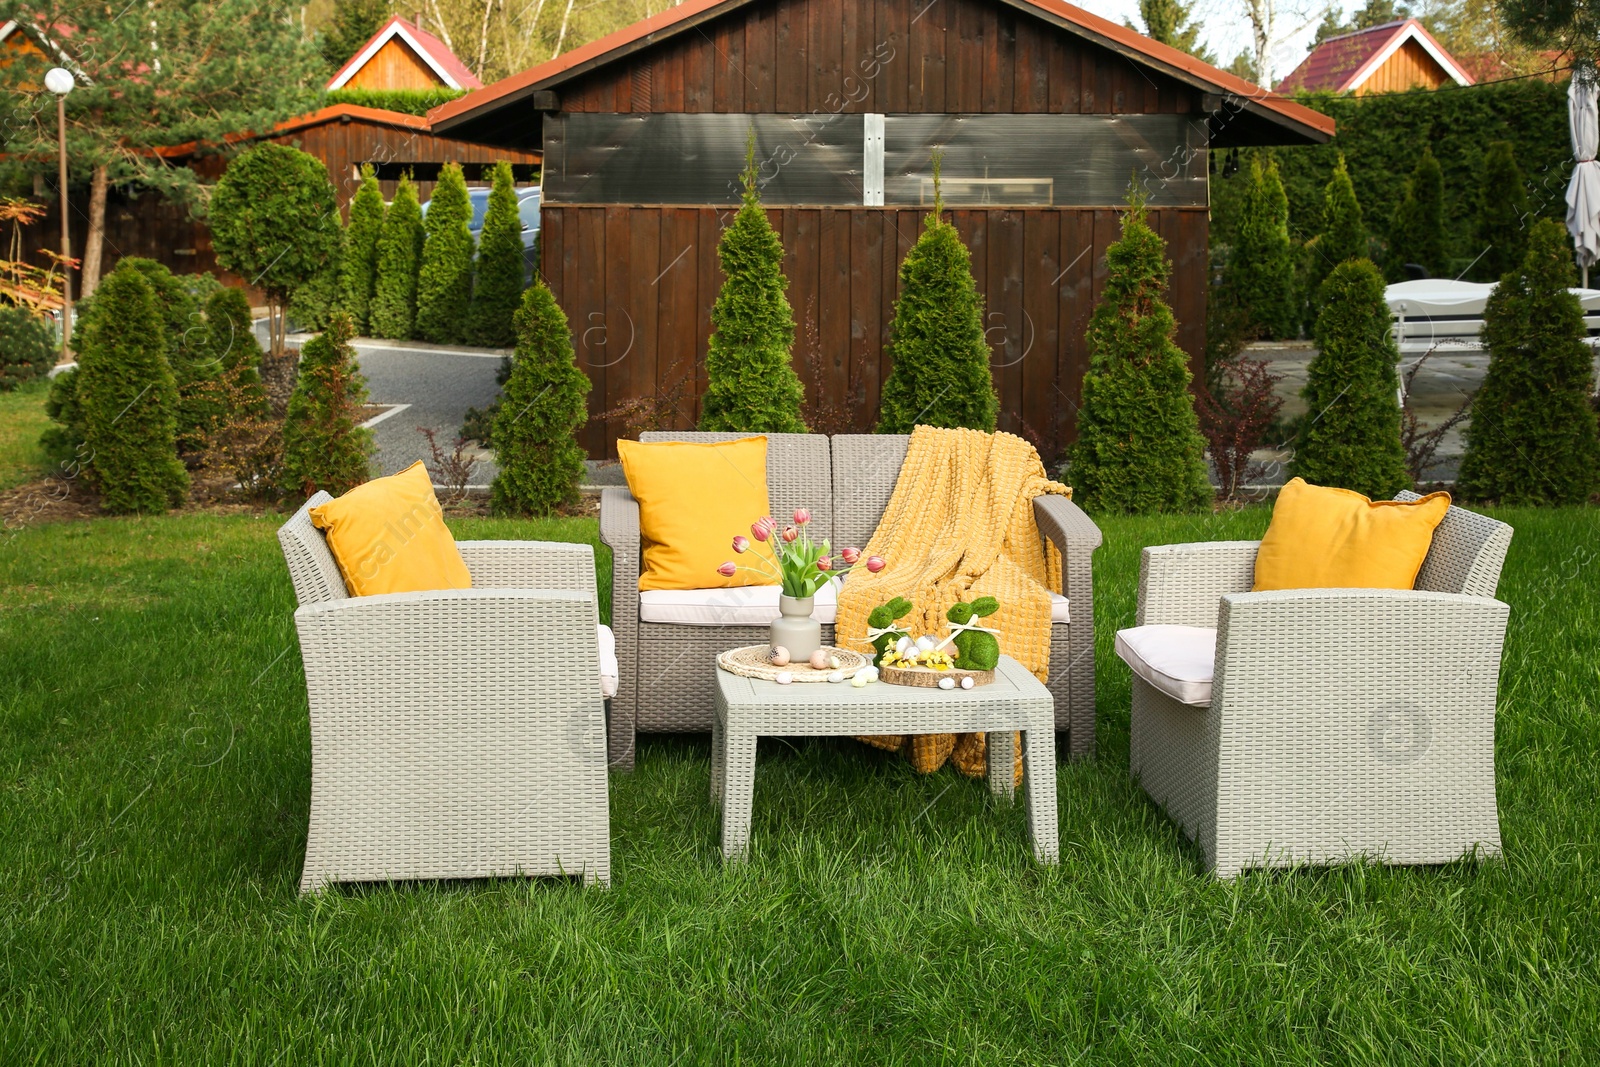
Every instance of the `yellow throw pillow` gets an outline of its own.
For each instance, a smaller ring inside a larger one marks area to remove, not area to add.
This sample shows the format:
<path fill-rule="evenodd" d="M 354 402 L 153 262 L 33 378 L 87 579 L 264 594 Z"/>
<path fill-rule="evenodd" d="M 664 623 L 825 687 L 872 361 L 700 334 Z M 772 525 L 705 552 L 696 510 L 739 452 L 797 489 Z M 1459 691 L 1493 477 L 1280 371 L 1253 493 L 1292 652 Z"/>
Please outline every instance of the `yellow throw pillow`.
<path fill-rule="evenodd" d="M 313 524 L 324 531 L 327 542 L 352 597 L 390 593 L 471 588 L 471 578 L 445 522 L 429 474 L 420 460 L 398 474 L 369 481 L 310 511 Z"/>
<path fill-rule="evenodd" d="M 767 438 L 758 436 L 718 443 L 618 441 L 618 452 L 630 490 L 639 504 L 643 554 L 639 586 L 640 590 L 717 588 L 777 584 L 777 580 L 742 570 L 729 579 L 716 571 L 723 562 L 736 558 L 731 546 L 734 535 L 748 535 L 751 524 L 770 512 L 766 473 Z M 753 551 L 765 551 L 765 546 L 754 546 Z"/>
<path fill-rule="evenodd" d="M 1347 489 L 1314 486 L 1296 477 L 1282 487 L 1256 559 L 1254 591 L 1309 588 L 1372 588 L 1411 589 L 1431 545 L 1433 533 L 1452 503 L 1448 493 L 1436 492 L 1414 502 L 1374 501 Z"/>

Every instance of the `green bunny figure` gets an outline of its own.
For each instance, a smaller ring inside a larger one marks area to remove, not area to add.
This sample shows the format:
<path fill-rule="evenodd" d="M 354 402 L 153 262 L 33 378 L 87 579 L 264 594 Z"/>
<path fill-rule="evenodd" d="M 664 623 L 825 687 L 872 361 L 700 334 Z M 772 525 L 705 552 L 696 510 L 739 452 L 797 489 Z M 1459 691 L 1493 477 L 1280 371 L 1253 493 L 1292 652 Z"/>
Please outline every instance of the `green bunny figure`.
<path fill-rule="evenodd" d="M 970 630 L 959 633 L 953 640 L 959 654 L 956 658 L 955 668 L 967 670 L 992 670 L 997 666 L 1000 650 L 997 635 L 977 630 Z M 959 625 L 969 622 L 975 618 L 987 617 L 998 611 L 999 603 L 993 596 L 984 596 L 967 603 L 957 603 L 948 610 L 947 618 L 951 623 Z"/>
<path fill-rule="evenodd" d="M 913 603 L 902 597 L 898 597 L 873 609 L 868 618 L 869 626 L 880 629 L 886 628 L 910 613 L 913 608 Z M 884 633 L 872 639 L 872 645 L 876 653 L 872 663 L 876 666 L 881 666 L 884 655 L 895 643 L 895 635 L 888 633 Z"/>

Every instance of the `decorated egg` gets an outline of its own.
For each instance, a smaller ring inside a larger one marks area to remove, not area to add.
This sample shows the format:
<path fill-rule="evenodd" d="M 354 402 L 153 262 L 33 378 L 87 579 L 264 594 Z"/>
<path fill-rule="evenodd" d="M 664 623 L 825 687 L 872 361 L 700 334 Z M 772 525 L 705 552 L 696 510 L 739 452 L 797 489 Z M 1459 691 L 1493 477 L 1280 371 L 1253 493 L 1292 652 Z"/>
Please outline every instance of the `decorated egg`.
<path fill-rule="evenodd" d="M 969 675 L 961 678 L 960 684 L 963 689 L 968 690 L 974 688 L 975 684 L 974 678 Z M 941 682 L 945 680 L 942 678 Z"/>
<path fill-rule="evenodd" d="M 938 681 L 938 687 L 942 690 L 951 690 L 955 688 L 955 680 L 951 676 L 941 677 Z"/>
<path fill-rule="evenodd" d="M 790 654 L 786 648 L 782 646 L 774 646 L 771 651 L 770 656 L 770 662 L 775 666 L 784 666 L 789 664 L 791 659 Z"/>
<path fill-rule="evenodd" d="M 829 656 L 825 649 L 819 649 L 812 653 L 809 659 L 809 664 L 812 669 L 821 671 L 827 669 L 829 662 Z"/>
<path fill-rule="evenodd" d="M 895 650 L 903 658 L 914 643 L 910 637 L 906 635 L 902 635 L 895 644 Z"/>
<path fill-rule="evenodd" d="M 827 682 L 836 684 L 844 681 L 844 675 L 842 671 L 838 670 L 834 670 L 828 675 Z"/>
<path fill-rule="evenodd" d="M 780 671 L 774 680 L 781 685 L 786 685 L 793 682 L 793 674 L 788 671 Z"/>

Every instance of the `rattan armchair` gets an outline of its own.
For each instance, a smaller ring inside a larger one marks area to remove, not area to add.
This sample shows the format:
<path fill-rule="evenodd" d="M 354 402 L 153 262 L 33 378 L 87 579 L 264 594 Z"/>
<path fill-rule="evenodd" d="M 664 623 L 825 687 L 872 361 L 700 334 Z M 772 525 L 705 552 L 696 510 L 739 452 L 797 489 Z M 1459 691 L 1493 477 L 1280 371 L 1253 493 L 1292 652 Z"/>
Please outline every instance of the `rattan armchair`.
<path fill-rule="evenodd" d="M 295 613 L 309 696 L 312 769 L 310 820 L 301 892 L 313 892 L 331 882 L 463 878 L 520 875 L 569 875 L 608 885 L 610 878 L 609 819 L 593 549 L 587 545 L 534 542 L 458 542 L 474 588 L 351 598 L 309 509 L 330 498 L 319 492 L 278 531 L 300 606 Z"/>
<path fill-rule="evenodd" d="M 1154 546 L 1143 551 L 1137 624 L 1216 627 L 1214 674 L 1208 708 L 1181 703 L 1136 674 L 1132 680 L 1131 773 L 1201 849 L 1206 865 L 1220 877 L 1232 877 L 1245 868 L 1335 863 L 1355 856 L 1393 864 L 1444 863 L 1470 855 L 1495 856 L 1502 850 L 1493 773 L 1497 684 L 1509 607 L 1493 597 L 1512 531 L 1506 524 L 1454 506 L 1438 529 L 1414 590 L 1320 589 L 1250 593 L 1257 541 Z"/>

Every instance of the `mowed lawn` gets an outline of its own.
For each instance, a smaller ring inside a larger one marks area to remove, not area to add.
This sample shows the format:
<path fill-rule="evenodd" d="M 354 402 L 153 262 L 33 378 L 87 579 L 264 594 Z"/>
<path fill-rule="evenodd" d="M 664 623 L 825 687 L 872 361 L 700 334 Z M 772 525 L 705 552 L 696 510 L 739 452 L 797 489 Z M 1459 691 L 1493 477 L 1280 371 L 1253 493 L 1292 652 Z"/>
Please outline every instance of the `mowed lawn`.
<path fill-rule="evenodd" d="M 708 794 L 708 737 L 645 737 L 636 774 L 611 780 L 615 886 L 606 892 L 552 879 L 338 888 L 310 900 L 297 897 L 310 782 L 306 697 L 292 621 L 293 597 L 269 519 L 199 515 L 30 527 L 0 546 L 0 857 L 0 1063 L 1162 1063 L 1580 1063 L 1600 1049 L 1600 654 L 1600 515 L 1593 510 L 1498 512 L 1518 528 L 1500 591 L 1513 609 L 1502 682 L 1497 754 L 1505 859 L 1421 870 L 1365 867 L 1258 873 L 1220 884 L 1200 872 L 1199 856 L 1127 776 L 1128 672 L 1110 654 L 1113 630 L 1132 622 L 1141 545 L 1259 535 L 1269 515 L 1261 508 L 1206 517 L 1104 521 L 1106 545 L 1096 558 L 1100 758 L 1060 768 L 1061 866 L 1041 869 L 1031 860 L 1022 808 L 993 804 L 981 783 L 947 772 L 921 778 L 891 757 L 848 740 L 762 742 L 750 864 L 724 869 Z M 457 536 L 594 539 L 593 521 L 495 522 L 455 522 Z"/>

